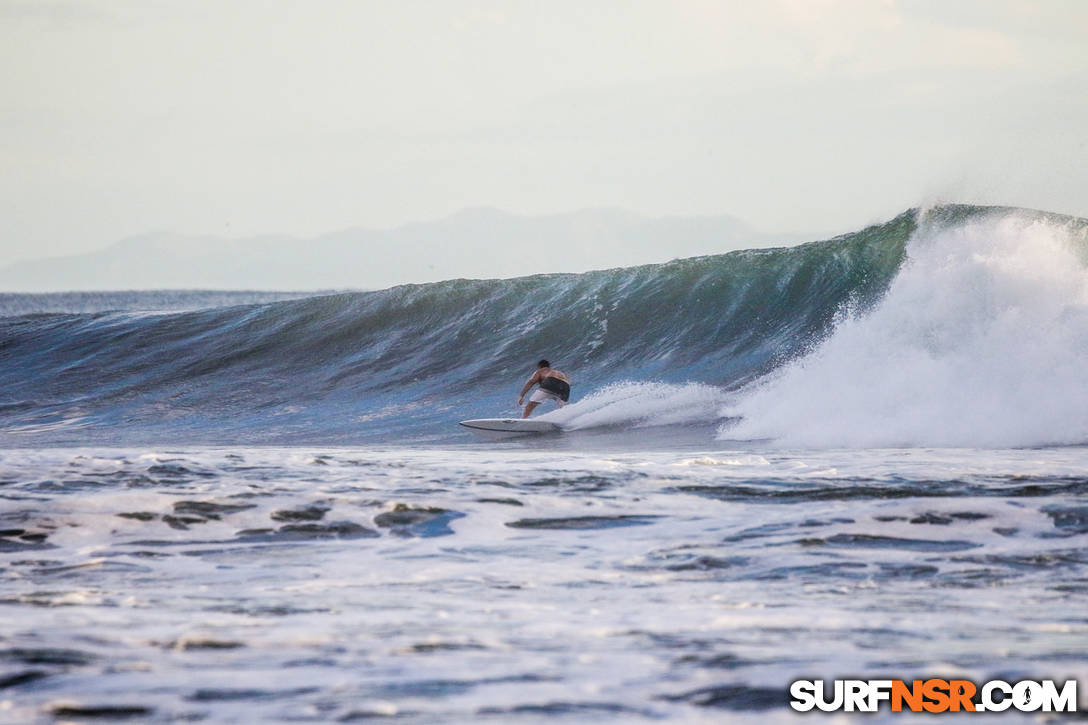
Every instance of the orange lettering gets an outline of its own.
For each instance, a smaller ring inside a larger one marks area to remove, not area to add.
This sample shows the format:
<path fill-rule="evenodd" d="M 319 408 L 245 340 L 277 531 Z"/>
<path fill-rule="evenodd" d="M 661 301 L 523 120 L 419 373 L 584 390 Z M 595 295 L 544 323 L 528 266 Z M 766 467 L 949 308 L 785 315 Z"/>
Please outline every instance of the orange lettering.
<path fill-rule="evenodd" d="M 950 700 L 950 709 L 956 712 L 960 711 L 961 707 L 965 711 L 975 711 L 975 707 L 971 699 L 974 695 L 976 691 L 976 687 L 972 682 L 965 680 L 953 680 L 949 682 Z"/>
<path fill-rule="evenodd" d="M 918 712 L 922 710 L 923 705 L 922 688 L 921 689 L 922 681 L 918 680 L 914 680 L 910 688 L 901 680 L 897 680 L 892 683 L 891 702 L 891 709 L 895 712 L 901 712 L 905 701 L 910 710 L 914 712 Z"/>
<path fill-rule="evenodd" d="M 923 704 L 925 711 L 933 713 L 940 713 L 948 710 L 950 698 L 948 694 L 949 687 L 949 683 L 942 679 L 931 679 L 924 682 L 922 690 L 924 695 L 929 701 Z"/>

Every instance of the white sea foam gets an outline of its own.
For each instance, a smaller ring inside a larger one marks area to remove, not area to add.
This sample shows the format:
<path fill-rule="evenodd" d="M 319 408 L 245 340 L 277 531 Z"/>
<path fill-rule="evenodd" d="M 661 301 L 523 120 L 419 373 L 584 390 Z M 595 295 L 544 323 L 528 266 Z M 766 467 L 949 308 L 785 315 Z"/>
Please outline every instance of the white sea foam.
<path fill-rule="evenodd" d="M 695 458 L 685 459 L 678 462 L 674 465 L 685 466 L 729 466 L 733 467 L 748 466 L 770 466 L 768 460 L 763 456 L 751 454 L 724 458 L 718 458 L 710 456 L 702 456 Z"/>
<path fill-rule="evenodd" d="M 727 401 L 726 395 L 718 388 L 700 384 L 675 384 L 640 382 L 623 382 L 609 385 L 579 401 L 556 411 L 551 412 L 542 418 L 559 424 L 569 430 L 614 426 L 632 426 L 636 427 L 712 423 L 718 419 L 718 411 Z"/>
<path fill-rule="evenodd" d="M 1009 213 L 951 228 L 920 230 L 908 245 L 909 259 L 874 313 L 845 320 L 818 350 L 767 380 L 721 412 L 744 420 L 722 428 L 722 438 L 771 438 L 787 446 L 1022 446 L 1088 442 L 1088 377 L 1083 369 L 1088 352 L 1088 272 L 1077 251 L 1075 233 L 1055 223 Z"/>
<path fill-rule="evenodd" d="M 1084 520 L 1076 502 L 1088 448 L 1069 447 L 1038 450 L 741 450 L 717 446 L 694 449 L 595 450 L 573 434 L 522 446 L 331 448 L 8 449 L 0 457 L 0 555 L 11 722 L 72 719 L 62 706 L 143 708 L 151 720 L 190 711 L 209 723 L 309 720 L 346 721 L 403 711 L 412 722 L 580 722 L 787 723 L 797 719 L 782 703 L 790 682 L 808 672 L 859 672 L 878 659 L 908 678 L 949 672 L 981 682 L 1007 671 L 1082 674 L 1086 630 L 1071 600 L 1084 576 Z M 899 722 L 887 709 L 871 722 Z"/>

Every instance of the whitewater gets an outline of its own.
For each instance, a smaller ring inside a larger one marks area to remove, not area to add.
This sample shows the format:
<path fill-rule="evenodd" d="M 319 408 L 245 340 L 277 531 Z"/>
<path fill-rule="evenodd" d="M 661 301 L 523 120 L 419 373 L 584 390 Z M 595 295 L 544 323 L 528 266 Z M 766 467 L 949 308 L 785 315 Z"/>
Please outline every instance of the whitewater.
<path fill-rule="evenodd" d="M 446 282 L 331 294 L 168 291 L 0 296 L 0 720 L 21 723 L 88 722 L 788 722 L 814 719 L 789 709 L 789 684 L 796 679 L 1077 679 L 1088 692 L 1088 622 L 1080 606 L 1088 585 L 1088 387 L 1088 220 L 1022 209 L 944 206 L 910 210 L 884 223 L 825 241 L 585 273 Z M 547 357 L 574 378 L 572 405 L 540 415 L 564 427 L 560 435 L 487 440 L 456 425 L 463 418 L 517 415 L 516 394 L 540 357 Z M 883 711 L 872 722 L 924 722 L 926 717 Z M 988 714 L 995 722 L 1022 722 L 1024 713 Z"/>

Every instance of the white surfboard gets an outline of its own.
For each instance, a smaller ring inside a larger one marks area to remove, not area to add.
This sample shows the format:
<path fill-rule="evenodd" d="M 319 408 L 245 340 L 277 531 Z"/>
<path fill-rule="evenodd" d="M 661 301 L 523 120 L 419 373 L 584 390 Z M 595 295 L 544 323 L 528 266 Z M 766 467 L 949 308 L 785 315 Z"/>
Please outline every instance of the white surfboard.
<path fill-rule="evenodd" d="M 551 422 L 532 419 L 502 418 L 486 418 L 461 421 L 460 425 L 480 431 L 511 433 L 552 433 L 562 431 L 557 424 Z"/>

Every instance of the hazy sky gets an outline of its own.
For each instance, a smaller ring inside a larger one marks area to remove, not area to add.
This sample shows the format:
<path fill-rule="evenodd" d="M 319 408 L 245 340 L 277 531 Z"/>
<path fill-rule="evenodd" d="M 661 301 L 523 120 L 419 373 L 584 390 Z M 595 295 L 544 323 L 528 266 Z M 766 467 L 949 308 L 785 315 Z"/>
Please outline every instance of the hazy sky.
<path fill-rule="evenodd" d="M 72 0 L 0 0 L 0 262 L 86 251 L 150 230 L 241 236 L 270 232 L 310 235 L 352 226 L 384 227 L 443 216 L 467 206 L 485 205 L 531 214 L 612 205 L 649 215 L 734 214 L 765 231 L 841 232 L 933 200 L 1005 203 L 1088 216 L 1088 3 L 1081 0 L 624 0 L 430 0 Z"/>

